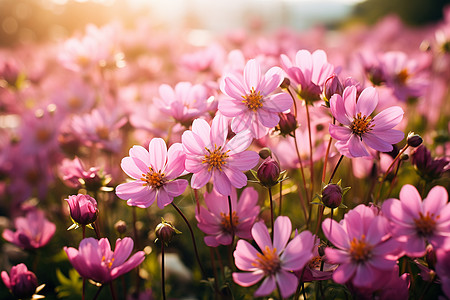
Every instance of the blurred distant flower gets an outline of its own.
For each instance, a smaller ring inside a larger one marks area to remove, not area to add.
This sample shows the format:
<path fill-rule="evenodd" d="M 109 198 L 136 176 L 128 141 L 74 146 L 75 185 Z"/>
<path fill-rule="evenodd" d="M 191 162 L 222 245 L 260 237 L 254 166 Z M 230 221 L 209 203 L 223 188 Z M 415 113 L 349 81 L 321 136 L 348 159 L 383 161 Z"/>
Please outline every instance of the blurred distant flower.
<path fill-rule="evenodd" d="M 436 186 L 431 189 L 427 197 L 423 200 L 415 187 L 408 184 L 403 186 L 400 192 L 400 200 L 396 199 L 389 199 L 384 202 L 382 208 L 383 214 L 389 219 L 392 224 L 392 236 L 402 243 L 402 248 L 408 256 L 415 257 L 422 257 L 426 252 L 427 242 L 431 243 L 436 250 L 443 247 L 446 239 L 450 237 L 450 205 L 448 202 L 448 194 L 445 188 L 441 186 Z"/>
<path fill-rule="evenodd" d="M 153 103 L 164 113 L 174 118 L 178 122 L 187 126 L 191 124 L 192 120 L 205 114 L 208 108 L 208 100 L 209 96 L 207 90 L 204 86 L 199 84 L 193 85 L 188 82 L 178 82 L 173 90 L 169 85 L 165 84 L 161 85 L 159 89 L 159 100 Z"/>
<path fill-rule="evenodd" d="M 143 251 L 138 251 L 129 258 L 134 246 L 133 240 L 127 237 L 116 240 L 115 249 L 113 252 L 108 239 L 104 238 L 97 240 L 93 238 L 86 238 L 81 241 L 78 249 L 70 247 L 63 247 L 72 265 L 83 278 L 90 279 L 99 283 L 108 283 L 120 276 L 127 273 L 136 267 L 144 261 L 145 255 Z"/>
<path fill-rule="evenodd" d="M 295 292 L 298 284 L 298 278 L 290 271 L 295 271 L 301 269 L 313 257 L 314 237 L 309 231 L 303 231 L 288 243 L 290 237 L 292 232 L 292 225 L 290 219 L 285 216 L 280 216 L 275 220 L 273 238 L 273 244 L 267 228 L 262 221 L 254 224 L 252 231 L 252 235 L 261 252 L 255 249 L 251 244 L 244 240 L 238 241 L 234 255 L 236 267 L 246 273 L 236 272 L 233 273 L 233 280 L 238 284 L 245 287 L 251 286 L 265 278 L 259 288 L 255 291 L 254 296 L 257 297 L 268 296 L 275 290 L 278 285 L 282 298 L 287 298 Z"/>
<path fill-rule="evenodd" d="M 383 279 L 389 274 L 396 264 L 397 257 L 394 254 L 398 247 L 398 242 L 390 237 L 389 228 L 387 219 L 380 215 L 376 215 L 372 209 L 366 206 L 361 204 L 347 213 L 344 218 L 339 223 L 329 218 L 325 219 L 322 224 L 322 228 L 326 238 L 338 248 L 326 247 L 325 253 L 330 263 L 340 264 L 333 274 L 333 280 L 341 285 L 350 282 L 355 286 L 359 288 L 365 288 L 376 289 L 384 283 Z"/>
<path fill-rule="evenodd" d="M 176 179 L 184 172 L 185 156 L 180 143 L 172 144 L 167 151 L 166 143 L 160 138 L 153 138 L 150 143 L 148 152 L 144 147 L 135 145 L 129 151 L 130 156 L 122 159 L 121 167 L 126 174 L 135 180 L 118 185 L 116 191 L 117 196 L 123 200 L 127 200 L 127 204 L 131 206 L 137 206 L 143 208 L 149 207 L 156 200 L 159 208 L 161 209 L 172 202 L 174 197 L 181 195 L 185 190 L 189 182 L 184 179 Z"/>
<path fill-rule="evenodd" d="M 103 186 L 109 183 L 110 179 L 111 179 L 109 175 L 102 174 L 99 167 L 92 167 L 87 170 L 82 161 L 76 156 L 73 160 L 65 159 L 61 162 L 59 169 L 62 176 L 63 182 L 70 187 L 74 188 L 78 188 L 83 187 L 89 190 L 94 191 L 99 189 Z"/>
<path fill-rule="evenodd" d="M 26 264 L 21 263 L 12 267 L 9 274 L 5 271 L 1 271 L 1 277 L 5 285 L 10 291 L 16 299 L 25 299 L 33 297 L 33 299 L 37 299 L 44 298 L 43 296 L 33 295 L 40 290 L 38 290 L 38 283 L 36 275 L 32 272 L 28 270 Z M 39 287 L 43 289 L 43 286 Z"/>
<path fill-rule="evenodd" d="M 80 79 L 75 79 L 70 81 L 69 81 L 67 85 L 62 86 L 58 89 L 56 89 L 50 97 L 57 106 L 59 108 L 63 111 L 69 113 L 76 114 L 85 113 L 89 111 L 93 106 L 95 102 L 96 98 L 95 90 Z"/>
<path fill-rule="evenodd" d="M 219 101 L 219 111 L 224 115 L 228 117 L 233 117 L 231 124 L 232 132 L 238 132 L 249 129 L 254 137 L 258 139 L 266 135 L 269 129 L 274 127 L 278 124 L 280 119 L 278 113 L 288 110 L 292 106 L 293 102 L 292 98 L 286 93 L 279 93 L 271 95 L 280 85 L 284 78 L 281 75 L 282 70 L 278 67 L 274 67 L 269 70 L 263 75 L 261 73 L 261 68 L 258 62 L 254 59 L 247 61 L 243 74 L 231 73 L 224 78 L 221 84 L 221 92 L 232 98 L 224 98 Z"/>
<path fill-rule="evenodd" d="M 224 60 L 225 54 L 223 47 L 218 44 L 212 44 L 212 45 L 191 53 L 185 53 L 181 58 L 181 65 L 193 71 L 200 72 L 205 72 L 218 73 Z"/>
<path fill-rule="evenodd" d="M 86 226 L 96 221 L 98 212 L 97 201 L 89 195 L 79 194 L 77 195 L 72 195 L 65 199 L 68 202 L 70 210 L 70 214 L 73 221 L 78 225 Z"/>
<path fill-rule="evenodd" d="M 26 217 L 17 217 L 14 222 L 15 223 L 16 231 L 14 232 L 8 229 L 4 230 L 2 235 L 4 239 L 24 249 L 35 249 L 40 248 L 46 245 L 54 235 L 56 229 L 56 225 L 46 219 L 43 212 L 39 210 L 35 210 L 27 213 Z"/>
<path fill-rule="evenodd" d="M 243 239 L 251 239 L 251 229 L 260 211 L 260 207 L 257 205 L 258 199 L 258 194 L 256 190 L 251 187 L 245 188 L 237 202 L 237 194 L 235 189 L 232 190 L 231 198 L 232 208 L 232 224 L 230 224 L 230 215 L 227 197 L 220 194 L 214 190 L 210 193 L 206 192 L 204 197 L 207 208 L 200 207 L 200 213 L 196 212 L 196 218 L 198 222 L 198 227 L 207 235 L 204 239 L 206 244 L 211 247 L 216 247 L 220 245 L 229 245 L 232 241 L 232 230 L 231 226 L 233 226 L 233 231 L 236 236 Z"/>
<path fill-rule="evenodd" d="M 328 62 L 326 53 L 322 50 L 317 50 L 312 53 L 306 50 L 299 50 L 296 54 L 294 63 L 284 54 L 281 55 L 281 61 L 282 67 L 287 74 L 292 83 L 295 84 L 295 88 L 300 97 L 309 103 L 316 101 L 321 99 L 322 90 L 323 90 L 325 82 L 334 72 L 334 66 Z"/>
<path fill-rule="evenodd" d="M 245 151 L 253 141 L 251 134 L 248 130 L 239 132 L 228 143 L 226 140 L 228 133 L 228 123 L 221 115 L 214 117 L 211 127 L 204 119 L 195 119 L 192 125 L 192 130 L 188 130 L 183 133 L 182 138 L 183 149 L 186 154 L 186 161 L 185 163 L 186 171 L 193 173 L 191 180 L 191 187 L 197 190 L 207 184 L 209 180 L 213 177 L 214 189 L 222 195 L 231 195 L 232 187 L 241 188 L 247 184 L 247 178 L 244 172 L 252 168 L 258 163 L 259 155 L 253 151 Z"/>
<path fill-rule="evenodd" d="M 441 175 L 449 169 L 450 161 L 446 158 L 433 158 L 429 150 L 423 145 L 422 145 L 414 149 L 411 153 L 411 162 L 420 175 L 427 180 L 431 180 L 436 179 L 441 177 Z"/>
<path fill-rule="evenodd" d="M 436 252 L 437 261 L 436 268 L 436 272 L 439 277 L 441 281 L 441 286 L 444 293 L 449 299 L 450 297 L 450 242 L 448 242 L 447 245 L 448 247 L 444 249 L 438 249 Z"/>
<path fill-rule="evenodd" d="M 329 126 L 330 135 L 337 140 L 335 146 L 342 154 L 348 157 L 360 157 L 369 156 L 366 146 L 381 152 L 388 152 L 394 149 L 392 145 L 402 140 L 404 136 L 402 131 L 391 129 L 395 126 L 402 120 L 404 111 L 398 106 L 393 106 L 382 111 L 373 118 L 371 116 L 378 103 L 378 94 L 375 88 L 369 87 L 363 90 L 357 100 L 356 93 L 356 87 L 352 86 L 345 89 L 342 97 L 337 94 L 333 95 L 330 101 L 331 114 L 344 126 L 339 126 L 331 124 Z"/>

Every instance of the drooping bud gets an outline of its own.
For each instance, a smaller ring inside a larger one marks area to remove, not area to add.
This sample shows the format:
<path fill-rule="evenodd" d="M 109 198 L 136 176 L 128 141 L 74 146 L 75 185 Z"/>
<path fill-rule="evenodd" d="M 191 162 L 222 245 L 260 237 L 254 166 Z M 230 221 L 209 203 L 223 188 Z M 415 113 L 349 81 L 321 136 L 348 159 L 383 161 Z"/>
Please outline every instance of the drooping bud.
<path fill-rule="evenodd" d="M 171 223 L 164 220 L 164 218 L 161 218 L 161 223 L 158 224 L 155 230 L 155 235 L 156 233 L 157 238 L 155 242 L 159 240 L 165 243 L 165 245 L 168 245 L 172 239 L 175 234 L 180 234 L 181 232 L 174 227 Z"/>
<path fill-rule="evenodd" d="M 420 135 L 416 134 L 413 132 L 409 132 L 407 138 L 407 144 L 412 147 L 417 147 L 421 145 L 423 141 L 423 140 Z"/>
<path fill-rule="evenodd" d="M 295 117 L 292 113 L 278 113 L 280 120 L 276 128 L 284 136 L 288 135 L 295 131 L 298 126 L 298 125 L 297 121 Z"/>
<path fill-rule="evenodd" d="M 427 180 L 431 180 L 439 178 L 446 171 L 448 166 L 450 162 L 445 158 L 436 159 L 432 157 L 430 152 L 423 144 L 412 151 L 411 156 L 411 162 L 418 172 L 423 178 Z"/>
<path fill-rule="evenodd" d="M 70 213 L 73 221 L 80 225 L 87 225 L 93 223 L 97 218 L 98 211 L 97 204 L 96 200 L 90 196 L 82 194 L 75 195 L 69 196 L 69 198 L 65 200 L 69 203 Z"/>
<path fill-rule="evenodd" d="M 334 94 L 338 94 L 342 96 L 342 94 L 344 90 L 344 88 L 337 75 L 333 74 L 325 81 L 324 88 L 324 94 L 327 100 L 329 101 Z"/>
<path fill-rule="evenodd" d="M 271 157 L 267 157 L 264 161 L 259 167 L 257 171 L 257 177 L 259 181 L 262 185 L 267 187 L 271 187 L 275 185 L 279 182 L 279 177 L 281 172 L 279 163 L 274 159 Z"/>
<path fill-rule="evenodd" d="M 38 286 L 37 278 L 35 274 L 27 269 L 26 264 L 21 263 L 12 267 L 9 275 L 4 270 L 1 274 L 3 281 L 7 287 L 16 298 L 20 299 L 31 298 L 35 293 Z"/>
<path fill-rule="evenodd" d="M 266 147 L 262 149 L 261 149 L 258 154 L 259 154 L 260 158 L 265 159 L 272 156 L 272 153 L 270 149 Z"/>
<path fill-rule="evenodd" d="M 290 85 L 290 81 L 289 78 L 287 78 L 285 77 L 280 85 L 281 88 L 284 89 L 288 89 Z"/>
<path fill-rule="evenodd" d="M 116 222 L 114 226 L 115 230 L 121 235 L 125 233 L 127 229 L 127 225 L 125 221 L 121 220 L 120 220 Z"/>
<path fill-rule="evenodd" d="M 322 201 L 324 205 L 330 208 L 335 208 L 339 207 L 342 202 L 343 192 L 342 188 L 337 184 L 327 184 L 322 190 Z"/>

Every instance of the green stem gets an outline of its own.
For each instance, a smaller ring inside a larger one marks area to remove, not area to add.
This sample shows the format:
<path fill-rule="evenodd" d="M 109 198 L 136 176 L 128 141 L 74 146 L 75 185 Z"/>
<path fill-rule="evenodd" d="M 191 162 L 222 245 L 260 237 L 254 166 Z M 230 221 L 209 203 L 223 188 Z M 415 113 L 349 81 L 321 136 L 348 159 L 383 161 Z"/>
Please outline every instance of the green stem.
<path fill-rule="evenodd" d="M 117 300 L 117 298 L 113 283 L 113 282 L 112 280 L 109 284 L 110 288 L 110 290 L 112 297 L 113 300 Z"/>
<path fill-rule="evenodd" d="M 271 235 L 273 241 L 274 229 L 274 222 L 273 205 L 273 200 L 271 188 L 270 187 L 268 188 L 270 204 L 271 220 Z"/>
<path fill-rule="evenodd" d="M 314 189 L 314 173 L 313 154 L 312 135 L 310 118 L 309 107 L 305 100 L 306 115 L 307 117 L 307 123 L 309 139 L 310 157 L 310 172 L 311 182 L 310 187 L 311 185 L 310 192 L 310 199 L 314 198 L 313 197 Z"/>
<path fill-rule="evenodd" d="M 98 297 L 100 293 L 103 288 L 104 285 L 101 285 L 94 296 L 93 300 L 96 300 Z"/>
<path fill-rule="evenodd" d="M 338 161 L 334 169 L 330 178 L 328 182 L 328 184 L 331 183 L 334 176 L 340 164 L 343 159 L 344 155 L 341 155 L 341 156 Z"/>
<path fill-rule="evenodd" d="M 164 252 L 164 243 L 163 241 L 159 241 L 161 242 L 161 282 L 162 296 L 163 300 L 166 300 L 165 285 L 165 272 Z"/>

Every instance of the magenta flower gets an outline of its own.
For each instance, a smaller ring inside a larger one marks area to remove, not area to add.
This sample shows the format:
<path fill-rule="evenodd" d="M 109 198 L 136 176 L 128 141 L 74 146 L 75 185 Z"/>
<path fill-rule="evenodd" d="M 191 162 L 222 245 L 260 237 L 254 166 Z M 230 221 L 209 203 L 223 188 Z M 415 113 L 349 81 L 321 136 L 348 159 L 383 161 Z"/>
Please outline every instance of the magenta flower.
<path fill-rule="evenodd" d="M 273 243 L 272 242 L 267 228 L 262 221 L 254 224 L 252 231 L 252 236 L 262 252 L 257 251 L 249 242 L 243 240 L 239 240 L 234 253 L 235 263 L 238 269 L 248 272 L 244 273 L 233 272 L 233 280 L 238 284 L 245 287 L 251 286 L 265 278 L 259 288 L 255 291 L 254 296 L 258 297 L 270 295 L 277 285 L 281 292 L 281 296 L 284 298 L 288 297 L 294 293 L 298 284 L 298 280 L 294 273 L 290 272 L 301 269 L 313 257 L 314 237 L 309 231 L 303 231 L 288 243 L 290 237 L 292 232 L 292 225 L 290 219 L 285 216 L 281 216 L 276 219 L 274 226 Z"/>
<path fill-rule="evenodd" d="M 90 224 L 94 222 L 97 218 L 98 210 L 97 205 L 97 201 L 93 198 L 91 196 L 82 194 L 73 195 L 64 200 L 68 202 L 70 210 L 70 214 L 72 219 L 75 223 L 77 228 L 78 225 L 85 226 Z"/>
<path fill-rule="evenodd" d="M 192 188 L 198 189 L 204 186 L 212 177 L 214 182 L 214 189 L 219 193 L 226 196 L 231 195 L 231 187 L 241 188 L 247 184 L 247 177 L 243 172 L 252 168 L 258 163 L 259 155 L 253 151 L 244 151 L 248 148 L 252 141 L 251 135 L 249 131 L 244 131 L 235 135 L 230 141 L 226 142 L 226 138 L 228 134 L 228 122 L 221 115 L 214 117 L 211 127 L 204 119 L 195 119 L 192 125 L 192 130 L 185 131 L 182 136 L 183 149 L 186 154 L 186 160 L 185 165 L 186 171 L 193 173 L 191 181 Z"/>
<path fill-rule="evenodd" d="M 220 245 L 229 245 L 232 241 L 232 230 L 230 222 L 230 217 L 227 197 L 220 194 L 214 190 L 210 193 L 206 192 L 204 196 L 207 209 L 200 207 L 200 212 L 195 214 L 198 222 L 198 227 L 207 235 L 204 239 L 205 243 L 211 247 L 216 247 Z M 258 200 L 258 194 L 256 190 L 251 187 L 245 188 L 237 202 L 237 194 L 234 188 L 231 193 L 232 213 L 232 224 L 235 235 L 243 239 L 251 239 L 251 229 L 259 213 L 260 208 L 257 204 Z"/>
<path fill-rule="evenodd" d="M 100 171 L 100 167 L 92 167 L 88 169 L 84 166 L 83 162 L 77 157 L 72 160 L 68 159 L 64 159 L 61 163 L 59 170 L 61 174 L 61 178 L 66 185 L 72 188 L 80 188 L 83 186 L 89 190 L 98 190 L 104 183 L 108 183 L 111 179 L 111 176 L 108 174 L 104 174 Z"/>
<path fill-rule="evenodd" d="M 261 67 L 256 60 L 252 59 L 247 62 L 243 74 L 229 73 L 223 80 L 221 86 L 221 92 L 232 98 L 224 98 L 219 101 L 218 109 L 224 115 L 228 117 L 234 117 L 231 123 L 231 129 L 235 132 L 239 132 L 248 129 L 252 132 L 253 137 L 258 139 L 266 135 L 269 129 L 275 127 L 279 122 L 279 118 L 278 113 L 288 110 L 294 104 L 292 99 L 287 93 L 279 93 L 271 95 L 280 85 L 283 80 L 282 71 L 279 67 L 274 67 L 269 70 L 261 77 Z"/>
<path fill-rule="evenodd" d="M 386 275 L 390 273 L 396 264 L 396 257 L 394 254 L 398 247 L 398 242 L 389 236 L 389 224 L 387 219 L 380 215 L 375 215 L 374 210 L 364 205 L 359 205 L 347 213 L 344 218 L 339 223 L 331 219 L 325 219 L 322 224 L 322 228 L 325 235 L 330 242 L 334 244 L 337 248 L 326 248 L 325 253 L 330 263 L 340 264 L 333 274 L 333 280 L 341 285 L 350 282 L 356 287 L 361 288 L 368 288 L 376 290 L 382 282 Z"/>
<path fill-rule="evenodd" d="M 2 235 L 4 239 L 24 249 L 35 249 L 40 248 L 46 245 L 54 235 L 56 229 L 56 225 L 46 219 L 43 212 L 39 210 L 34 210 L 27 213 L 26 217 L 17 217 L 14 222 L 17 231 L 13 232 L 9 229 L 5 229 Z"/>
<path fill-rule="evenodd" d="M 437 249 L 436 252 L 437 263 L 436 266 L 436 272 L 439 277 L 441 281 L 441 286 L 444 293 L 447 297 L 448 298 L 450 298 L 450 247 L 449 248 L 443 249 Z M 449 246 L 450 246 L 450 242 L 449 240 L 448 245 Z"/>
<path fill-rule="evenodd" d="M 159 208 L 161 209 L 172 202 L 174 197 L 181 195 L 185 190 L 189 182 L 184 179 L 175 179 L 184 172 L 185 156 L 180 143 L 175 143 L 168 149 L 163 139 L 159 138 L 153 138 L 150 143 L 148 152 L 144 147 L 135 145 L 129 151 L 130 156 L 122 159 L 121 167 L 126 174 L 135 180 L 121 184 L 116 189 L 116 193 L 119 198 L 126 200 L 128 205 L 146 208 L 150 206 L 156 200 Z"/>
<path fill-rule="evenodd" d="M 306 101 L 309 102 L 320 100 L 322 91 L 326 80 L 333 74 L 334 68 L 332 64 L 328 63 L 326 53 L 322 50 L 315 50 L 312 54 L 306 50 L 299 50 L 296 54 L 294 64 L 285 54 L 281 55 L 281 61 L 282 67 L 286 72 L 292 83 L 296 85 L 296 90 L 300 97 Z"/>
<path fill-rule="evenodd" d="M 112 251 L 108 239 L 104 238 L 97 240 L 93 238 L 86 238 L 81 241 L 78 250 L 71 247 L 63 247 L 72 265 L 83 278 L 90 279 L 100 283 L 108 283 L 120 276 L 132 270 L 144 261 L 145 255 L 143 251 L 138 251 L 129 258 L 134 246 L 133 240 L 126 236 L 125 238 L 116 240 L 115 250 Z"/>
<path fill-rule="evenodd" d="M 427 242 L 431 243 L 436 250 L 443 247 L 446 238 L 450 237 L 450 206 L 446 189 L 440 186 L 436 186 L 431 189 L 426 198 L 422 201 L 421 197 L 416 188 L 411 185 L 404 185 L 400 192 L 400 200 L 394 199 L 389 199 L 384 202 L 382 208 L 382 212 L 389 220 L 393 226 L 393 237 L 402 242 L 402 248 L 408 256 L 415 257 L 420 257 L 424 255 L 426 251 Z"/>
<path fill-rule="evenodd" d="M 330 100 L 330 106 L 332 115 L 344 126 L 339 126 L 331 124 L 329 126 L 330 135 L 337 140 L 335 145 L 340 153 L 348 157 L 362 157 L 369 156 L 366 146 L 381 152 L 389 152 L 393 149 L 392 145 L 402 140 L 404 136 L 403 132 L 393 129 L 403 118 L 403 110 L 398 106 L 393 106 L 382 111 L 374 117 L 370 117 L 378 103 L 378 94 L 375 88 L 371 87 L 365 88 L 357 99 L 357 91 L 355 86 L 350 86 L 345 89 L 342 97 L 336 93 Z"/>
<path fill-rule="evenodd" d="M 24 299 L 31 298 L 36 291 L 38 284 L 37 278 L 35 274 L 27 269 L 27 265 L 21 263 L 12 267 L 9 274 L 5 271 L 1 271 L 1 277 L 5 285 L 17 299 Z"/>

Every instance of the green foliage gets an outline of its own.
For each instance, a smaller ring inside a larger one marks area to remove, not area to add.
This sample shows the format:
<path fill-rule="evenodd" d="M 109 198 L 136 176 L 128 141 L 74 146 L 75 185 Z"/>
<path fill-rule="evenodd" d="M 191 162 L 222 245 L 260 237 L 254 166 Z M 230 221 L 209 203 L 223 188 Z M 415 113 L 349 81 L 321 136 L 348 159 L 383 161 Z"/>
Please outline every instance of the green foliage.
<path fill-rule="evenodd" d="M 57 278 L 60 283 L 60 285 L 56 287 L 56 290 L 58 298 L 73 299 L 79 299 L 82 295 L 81 290 L 82 292 L 82 280 L 76 270 L 74 269 L 69 270 L 69 276 L 67 277 L 62 273 L 60 269 L 57 269 L 56 272 Z"/>

